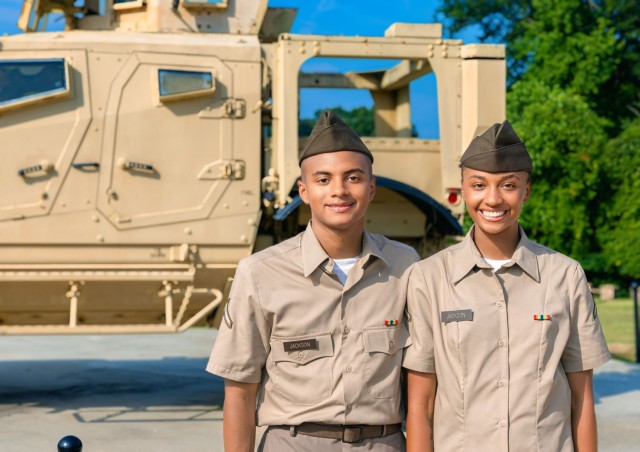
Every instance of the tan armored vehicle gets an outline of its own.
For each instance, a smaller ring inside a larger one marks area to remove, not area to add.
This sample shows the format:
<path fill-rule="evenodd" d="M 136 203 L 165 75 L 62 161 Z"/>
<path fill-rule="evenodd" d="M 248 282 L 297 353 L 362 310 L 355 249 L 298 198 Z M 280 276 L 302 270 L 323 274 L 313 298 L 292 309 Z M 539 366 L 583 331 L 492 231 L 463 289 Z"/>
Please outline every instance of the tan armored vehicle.
<path fill-rule="evenodd" d="M 458 157 L 475 133 L 504 118 L 505 61 L 502 45 L 465 45 L 459 40 L 442 40 L 440 24 L 391 24 L 382 38 L 288 34 L 296 10 L 268 7 L 265 0 L 83 0 L 25 0 L 19 24 L 27 33 L 0 39 L 0 334 L 140 332 L 178 332 L 197 324 L 215 323 L 239 259 L 297 232 L 308 222 L 309 213 L 294 191 L 299 171 L 296 157 L 306 137 L 298 137 L 300 88 L 344 88 L 369 90 L 374 101 L 376 136 L 364 138 L 374 155 L 379 189 L 366 221 L 368 229 L 415 245 L 425 255 L 441 247 L 445 237 L 462 233 Z M 309 59 L 340 58 L 347 63 L 359 59 L 380 60 L 380 71 L 306 74 L 300 69 Z M 437 81 L 438 106 L 410 105 L 410 82 L 433 72 Z M 438 108 L 440 137 L 437 141 L 412 138 L 412 118 L 428 108 Z M 50 13 L 66 17 L 66 32 L 43 32 Z"/>

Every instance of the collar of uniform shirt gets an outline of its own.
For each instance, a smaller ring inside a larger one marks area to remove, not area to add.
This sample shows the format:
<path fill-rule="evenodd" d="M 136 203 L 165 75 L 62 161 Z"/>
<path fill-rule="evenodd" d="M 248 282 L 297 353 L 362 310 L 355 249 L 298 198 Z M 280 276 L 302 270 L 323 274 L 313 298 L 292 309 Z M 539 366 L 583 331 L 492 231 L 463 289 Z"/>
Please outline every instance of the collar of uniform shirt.
<path fill-rule="evenodd" d="M 455 259 L 448 260 L 449 266 L 448 271 L 452 276 L 452 283 L 455 285 L 469 274 L 474 267 L 485 268 L 491 268 L 490 264 L 483 260 L 472 238 L 473 226 L 463 241 L 457 249 L 457 255 Z M 534 248 L 535 244 L 528 239 L 523 229 L 519 225 L 520 235 L 520 240 L 510 262 L 503 267 L 509 267 L 516 264 L 536 282 L 540 282 L 540 278 L 536 253 Z"/>
<path fill-rule="evenodd" d="M 327 261 L 329 257 L 320 244 L 309 223 L 305 231 L 300 238 L 300 246 L 302 249 L 302 254 L 304 276 L 307 277 L 317 269 L 322 264 Z M 374 238 L 365 230 L 363 238 L 363 245 L 362 256 L 366 259 L 365 262 L 368 262 L 373 257 L 379 258 L 388 268 L 389 265 L 375 242 Z"/>

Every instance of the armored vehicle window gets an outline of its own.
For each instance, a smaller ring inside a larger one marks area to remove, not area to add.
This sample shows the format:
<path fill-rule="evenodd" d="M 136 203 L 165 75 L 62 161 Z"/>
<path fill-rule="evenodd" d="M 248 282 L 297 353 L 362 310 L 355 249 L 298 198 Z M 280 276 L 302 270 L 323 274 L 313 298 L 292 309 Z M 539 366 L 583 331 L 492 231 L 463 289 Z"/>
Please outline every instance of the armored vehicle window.
<path fill-rule="evenodd" d="M 48 59 L 44 60 L 20 60 L 0 61 L 0 109 L 25 105 L 39 100 L 67 95 L 69 91 L 68 69 L 64 59 Z"/>
<path fill-rule="evenodd" d="M 184 7 L 190 8 L 188 7 L 200 8 L 207 8 L 226 9 L 228 4 L 228 0 L 183 0 Z"/>
<path fill-rule="evenodd" d="M 114 0 L 113 5 L 114 3 L 114 9 L 125 9 L 130 6 L 131 7 L 140 7 L 144 6 L 145 1 L 143 0 Z"/>
<path fill-rule="evenodd" d="M 215 90 L 214 78 L 211 72 L 172 70 L 159 69 L 158 73 L 159 87 L 159 95 L 161 100 L 164 101 L 209 94 Z"/>
<path fill-rule="evenodd" d="M 113 9 L 117 11 L 121 10 L 138 9 L 145 7 L 145 0 L 114 0 Z"/>

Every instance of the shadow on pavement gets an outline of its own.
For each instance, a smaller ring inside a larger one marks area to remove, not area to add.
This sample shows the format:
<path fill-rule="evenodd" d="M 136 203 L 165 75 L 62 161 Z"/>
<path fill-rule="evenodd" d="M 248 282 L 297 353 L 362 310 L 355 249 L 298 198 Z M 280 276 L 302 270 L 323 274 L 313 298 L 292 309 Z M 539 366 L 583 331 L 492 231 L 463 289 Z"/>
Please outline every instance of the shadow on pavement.
<path fill-rule="evenodd" d="M 599 403 L 602 397 L 608 397 L 630 393 L 636 391 L 640 391 L 640 364 L 624 362 L 616 360 L 609 363 L 594 374 L 594 386 L 595 404 Z"/>
<path fill-rule="evenodd" d="M 156 422 L 160 419 L 193 421 L 213 419 L 209 412 L 220 410 L 223 401 L 224 387 L 223 380 L 205 372 L 206 359 L 169 357 L 155 360 L 99 360 L 95 359 L 36 361 L 0 361 L 0 398 L 3 406 L 14 405 L 13 411 L 22 406 L 50 408 L 52 412 L 73 411 L 80 422 L 144 422 L 147 418 Z"/>

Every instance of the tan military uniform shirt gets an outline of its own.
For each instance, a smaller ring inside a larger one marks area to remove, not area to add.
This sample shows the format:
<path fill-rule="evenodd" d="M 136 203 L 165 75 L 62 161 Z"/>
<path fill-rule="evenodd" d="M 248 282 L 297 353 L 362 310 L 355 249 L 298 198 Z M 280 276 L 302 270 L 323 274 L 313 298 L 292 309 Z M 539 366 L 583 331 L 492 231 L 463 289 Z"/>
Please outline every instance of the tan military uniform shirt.
<path fill-rule="evenodd" d="M 399 383 L 403 350 L 410 343 L 404 316 L 408 268 L 420 258 L 412 248 L 374 234 L 364 233 L 362 255 L 349 273 L 344 287 L 333 273 L 333 265 L 309 225 L 304 233 L 242 260 L 238 266 L 224 318 L 207 369 L 211 373 L 240 382 L 261 383 L 257 409 L 257 425 L 298 425 L 304 422 L 383 425 L 402 422 Z"/>
<path fill-rule="evenodd" d="M 409 282 L 407 306 L 410 317 L 410 330 L 413 343 L 406 353 L 403 366 L 418 371 L 437 374 L 438 384 L 435 409 L 434 438 L 436 450 L 451 451 L 572 451 L 571 414 L 571 394 L 565 372 L 588 370 L 604 364 L 610 357 L 583 270 L 577 262 L 561 254 L 530 241 L 521 229 L 521 239 L 510 262 L 495 272 L 482 258 L 469 233 L 465 240 L 413 266 Z"/>

